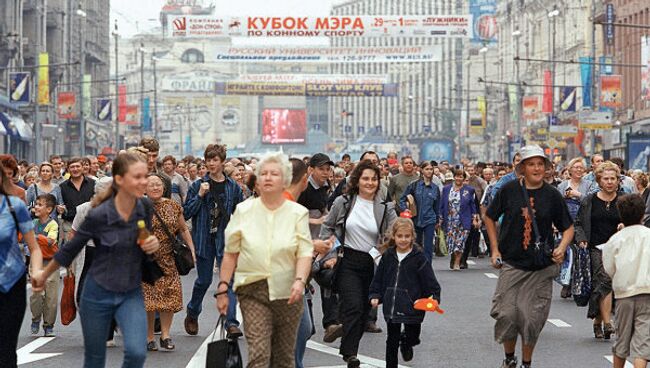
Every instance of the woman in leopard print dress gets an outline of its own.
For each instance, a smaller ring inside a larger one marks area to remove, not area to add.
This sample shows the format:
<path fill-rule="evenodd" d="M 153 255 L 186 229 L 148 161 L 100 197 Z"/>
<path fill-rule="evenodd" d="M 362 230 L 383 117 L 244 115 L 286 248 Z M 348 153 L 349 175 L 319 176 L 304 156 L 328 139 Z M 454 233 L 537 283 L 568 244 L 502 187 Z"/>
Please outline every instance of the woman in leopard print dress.
<path fill-rule="evenodd" d="M 160 266 L 164 274 L 153 286 L 142 282 L 145 304 L 148 320 L 148 342 L 147 347 L 149 351 L 157 350 L 156 343 L 154 339 L 154 321 L 156 312 L 160 314 L 161 328 L 161 335 L 160 342 L 161 348 L 168 350 L 174 349 L 170 335 L 170 328 L 174 313 L 181 311 L 183 307 L 181 282 L 172 251 L 172 241 L 167 235 L 159 219 L 154 214 L 152 221 L 154 235 L 160 240 L 160 249 L 154 254 L 154 258 Z M 155 211 L 162 218 L 170 233 L 176 236 L 180 234 L 185 243 L 189 246 L 194 256 L 194 248 L 191 236 L 184 220 L 182 207 L 172 200 L 163 197 L 164 189 L 164 181 L 158 174 L 149 175 L 147 195 L 153 202 Z"/>

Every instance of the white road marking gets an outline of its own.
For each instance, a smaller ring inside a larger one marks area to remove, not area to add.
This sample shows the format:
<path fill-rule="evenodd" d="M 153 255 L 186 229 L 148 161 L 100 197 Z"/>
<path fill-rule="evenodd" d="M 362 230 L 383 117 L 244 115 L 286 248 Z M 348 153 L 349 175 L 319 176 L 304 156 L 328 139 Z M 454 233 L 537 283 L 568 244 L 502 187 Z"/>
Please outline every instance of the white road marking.
<path fill-rule="evenodd" d="M 634 365 L 628 361 L 627 360 L 624 366 L 626 368 L 634 368 Z M 611 355 L 607 355 L 609 356 L 605 356 L 605 359 L 609 361 L 611 363 L 613 363 L 613 356 Z"/>
<path fill-rule="evenodd" d="M 492 279 L 498 279 L 498 276 L 496 274 L 492 273 L 484 273 L 485 276 Z"/>
<path fill-rule="evenodd" d="M 35 362 L 41 360 L 50 358 L 62 355 L 64 353 L 32 353 L 36 350 L 55 339 L 55 337 L 41 337 L 36 339 L 28 344 L 22 347 L 16 351 L 17 357 L 17 364 L 20 365 Z"/>
<path fill-rule="evenodd" d="M 467 260 L 467 264 L 470 265 L 476 265 L 476 262 L 471 260 Z"/>
<path fill-rule="evenodd" d="M 548 322 L 556 326 L 557 327 L 563 328 L 567 327 L 571 327 L 571 325 L 559 319 L 548 319 Z"/>
<path fill-rule="evenodd" d="M 310 340 L 307 343 L 307 348 L 321 352 L 327 354 L 336 356 L 340 358 L 338 349 L 327 346 Z M 378 359 L 358 354 L 357 357 L 361 362 L 368 365 L 361 365 L 361 367 L 376 368 L 385 368 L 385 361 Z M 404 368 L 409 368 L 405 366 L 400 365 L 397 367 Z"/>

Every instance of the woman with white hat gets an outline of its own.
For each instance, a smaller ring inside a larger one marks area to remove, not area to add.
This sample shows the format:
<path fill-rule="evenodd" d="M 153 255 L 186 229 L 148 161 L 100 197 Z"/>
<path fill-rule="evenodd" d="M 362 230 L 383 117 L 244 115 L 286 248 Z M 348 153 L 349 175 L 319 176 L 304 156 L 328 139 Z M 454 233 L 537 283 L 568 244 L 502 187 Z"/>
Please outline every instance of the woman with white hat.
<path fill-rule="evenodd" d="M 490 241 L 492 266 L 501 270 L 493 300 L 491 315 L 496 321 L 495 328 L 495 340 L 504 346 L 505 357 L 501 368 L 516 368 L 518 359 L 514 356 L 518 336 L 522 337 L 522 368 L 530 368 L 535 344 L 546 322 L 550 310 L 553 287 L 553 279 L 558 275 L 567 247 L 573 238 L 574 230 L 565 201 L 556 189 L 544 181 L 545 171 L 551 164 L 539 146 L 526 146 L 521 149 L 521 162 L 516 165 L 515 169 L 522 178 L 506 183 L 497 194 L 488 209 L 484 220 Z M 559 245 L 554 245 L 553 226 L 562 233 L 562 239 Z M 495 222 L 503 216 L 498 236 Z"/>

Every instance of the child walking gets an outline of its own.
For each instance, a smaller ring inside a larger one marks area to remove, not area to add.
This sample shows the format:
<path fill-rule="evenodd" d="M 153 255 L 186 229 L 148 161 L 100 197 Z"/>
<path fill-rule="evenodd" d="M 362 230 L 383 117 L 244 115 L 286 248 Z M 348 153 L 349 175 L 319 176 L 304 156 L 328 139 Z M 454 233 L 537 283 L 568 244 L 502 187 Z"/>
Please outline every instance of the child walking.
<path fill-rule="evenodd" d="M 32 315 L 31 333 L 35 335 L 39 333 L 41 318 L 43 321 L 44 337 L 50 337 L 54 336 L 53 330 L 57 315 L 59 280 L 60 279 L 58 271 L 46 279 L 44 291 L 33 292 L 30 298 L 30 307 Z M 36 238 L 43 256 L 43 266 L 47 265 L 58 250 L 57 242 L 58 236 L 58 223 L 50 216 L 56 205 L 56 198 L 51 194 L 42 194 L 37 197 L 35 202 L 34 211 L 36 217 L 33 221 Z"/>
<path fill-rule="evenodd" d="M 405 362 L 413 359 L 413 347 L 421 343 L 419 338 L 425 311 L 415 310 L 413 306 L 416 300 L 425 297 L 432 297 L 438 301 L 440 300 L 441 288 L 436 278 L 432 267 L 425 255 L 415 244 L 415 230 L 412 221 L 407 218 L 398 218 L 391 229 L 390 237 L 372 282 L 369 296 L 371 305 L 375 307 L 379 304 L 383 304 L 383 314 L 387 323 L 386 368 L 398 368 L 398 348 Z M 405 329 L 402 332 L 402 323 Z"/>
<path fill-rule="evenodd" d="M 614 357 L 613 368 L 624 368 L 628 356 L 632 360 L 634 368 L 645 368 L 650 358 L 650 230 L 641 224 L 645 210 L 645 202 L 640 195 L 632 194 L 623 196 L 617 200 L 617 206 L 624 228 L 612 236 L 607 243 L 601 246 L 603 265 L 606 272 L 611 276 L 613 289 L 616 300 L 616 330 L 617 338 L 613 349 Z"/>

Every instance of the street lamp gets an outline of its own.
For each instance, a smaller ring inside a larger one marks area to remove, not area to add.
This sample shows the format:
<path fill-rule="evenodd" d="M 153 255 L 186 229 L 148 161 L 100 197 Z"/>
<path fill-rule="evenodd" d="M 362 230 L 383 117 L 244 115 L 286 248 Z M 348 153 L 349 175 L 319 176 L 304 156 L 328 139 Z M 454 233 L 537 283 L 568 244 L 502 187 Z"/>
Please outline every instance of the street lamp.
<path fill-rule="evenodd" d="M 114 106 L 113 115 L 115 118 L 115 135 L 114 140 L 113 151 L 117 153 L 119 150 L 119 89 L 118 66 L 118 41 L 119 37 L 117 20 L 116 18 L 114 26 L 114 30 L 110 34 L 114 37 L 115 49 L 115 102 Z"/>
<path fill-rule="evenodd" d="M 141 55 L 141 79 L 140 102 L 140 139 L 144 138 L 144 123 L 145 125 L 144 117 L 145 119 L 144 110 L 144 57 L 146 51 L 144 47 L 144 43 L 141 43 L 138 50 Z"/>
<path fill-rule="evenodd" d="M 79 93 L 80 99 L 80 148 L 80 155 L 85 157 L 86 151 L 86 127 L 84 113 L 84 88 L 85 60 L 86 56 L 84 31 L 87 14 L 82 8 L 81 1 L 76 13 L 80 18 L 79 34 L 80 44 L 80 84 L 79 83 L 80 89 Z M 90 99 L 90 96 L 86 97 Z"/>

